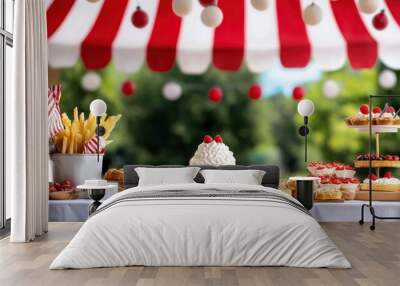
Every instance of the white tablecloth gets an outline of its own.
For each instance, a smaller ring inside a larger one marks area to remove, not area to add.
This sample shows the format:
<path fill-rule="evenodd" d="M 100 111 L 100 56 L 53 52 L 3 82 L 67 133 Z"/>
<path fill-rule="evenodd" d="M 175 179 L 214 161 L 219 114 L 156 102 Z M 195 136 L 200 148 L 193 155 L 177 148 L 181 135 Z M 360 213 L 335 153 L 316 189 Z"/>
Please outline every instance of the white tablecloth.
<path fill-rule="evenodd" d="M 81 222 L 85 221 L 88 217 L 88 208 L 92 201 L 88 199 L 78 199 L 74 200 L 49 200 L 49 222 Z"/>
<path fill-rule="evenodd" d="M 358 201 L 346 201 L 342 203 L 323 203 L 319 202 L 315 203 L 313 208 L 310 212 L 319 222 L 357 222 L 360 220 L 361 210 L 361 205 L 368 202 Z M 92 201 L 87 199 L 79 199 L 73 200 L 64 201 L 60 200 L 54 201 L 49 201 L 49 221 L 63 221 L 76 222 L 85 221 L 88 216 L 88 207 Z M 373 202 L 377 216 L 396 216 L 400 217 L 400 202 L 378 202 Z M 370 222 L 371 218 L 370 213 L 368 208 L 365 208 L 365 220 Z"/>
<path fill-rule="evenodd" d="M 88 218 L 88 214 L 89 206 L 93 201 L 90 199 L 77 199 L 73 200 L 49 200 L 49 222 L 83 222 Z M 114 194 L 118 192 L 118 187 L 116 184 L 115 188 L 107 189 L 105 195 L 103 199 L 104 200 L 108 198 Z"/>

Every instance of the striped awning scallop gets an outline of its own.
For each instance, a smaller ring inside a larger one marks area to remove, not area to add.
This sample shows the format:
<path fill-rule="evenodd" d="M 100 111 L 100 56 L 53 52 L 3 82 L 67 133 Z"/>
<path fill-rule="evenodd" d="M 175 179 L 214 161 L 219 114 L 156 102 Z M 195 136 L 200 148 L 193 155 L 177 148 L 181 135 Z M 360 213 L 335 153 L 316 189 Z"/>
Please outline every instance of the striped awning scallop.
<path fill-rule="evenodd" d="M 204 73 L 211 64 L 218 69 L 228 71 L 236 71 L 245 63 L 253 73 L 263 72 L 274 67 L 278 61 L 285 67 L 294 68 L 306 67 L 311 62 L 323 70 L 335 70 L 340 68 L 348 61 L 353 69 L 372 68 L 379 59 L 387 66 L 394 69 L 400 69 L 400 0 L 382 0 L 380 9 L 385 9 L 389 22 L 385 30 L 379 31 L 372 26 L 372 15 L 363 14 L 359 11 L 356 0 L 313 0 L 323 9 L 323 21 L 317 26 L 306 26 L 302 18 L 302 11 L 312 0 L 272 0 L 268 9 L 264 11 L 255 10 L 249 0 L 219 0 L 218 4 L 224 15 L 223 23 L 216 29 L 207 28 L 200 20 L 202 7 L 197 0 L 193 0 L 193 8 L 189 15 L 182 18 L 176 16 L 172 10 L 172 0 L 140 0 L 140 7 L 149 14 L 149 24 L 143 29 L 135 28 L 131 22 L 131 16 L 138 4 L 138 0 L 103 0 L 93 3 L 86 0 L 47 0 L 47 23 L 48 29 L 49 63 L 51 67 L 58 68 L 73 66 L 80 57 L 87 69 L 100 69 L 112 62 L 119 71 L 136 72 L 145 62 L 151 70 L 159 72 L 168 71 L 177 63 L 184 73 L 195 74 Z"/>

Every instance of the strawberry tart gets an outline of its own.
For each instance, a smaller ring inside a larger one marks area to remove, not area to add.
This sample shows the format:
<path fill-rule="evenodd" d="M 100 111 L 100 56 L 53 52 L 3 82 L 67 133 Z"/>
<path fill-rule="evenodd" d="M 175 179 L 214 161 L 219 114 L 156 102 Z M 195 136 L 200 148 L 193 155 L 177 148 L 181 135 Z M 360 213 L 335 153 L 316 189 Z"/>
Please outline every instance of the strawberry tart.
<path fill-rule="evenodd" d="M 392 155 L 388 154 L 384 155 L 380 154 L 362 154 L 364 155 L 359 155 L 356 157 L 355 166 L 358 168 L 368 168 L 369 166 L 369 160 L 371 159 L 372 163 L 372 167 L 376 168 L 385 167 L 400 167 L 400 156 L 396 155 Z"/>
<path fill-rule="evenodd" d="M 359 109 L 359 111 L 355 116 L 351 116 L 349 117 L 345 120 L 348 125 L 354 125 L 358 126 L 363 125 L 368 125 L 369 123 L 369 106 L 366 104 L 362 104 Z"/>
<path fill-rule="evenodd" d="M 365 179 L 361 185 L 361 189 L 364 190 L 369 190 L 369 183 L 371 179 L 372 186 L 372 190 L 375 191 L 400 191 L 400 179 L 393 177 L 392 173 L 388 171 L 384 173 L 384 176 L 380 178 L 376 175 L 375 174 L 371 174 Z"/>
<path fill-rule="evenodd" d="M 390 125 L 394 124 L 395 109 L 391 106 L 388 106 L 390 107 L 385 108 L 384 112 L 379 115 L 376 119 L 376 124 L 379 125 Z"/>
<path fill-rule="evenodd" d="M 372 109 L 371 114 L 372 120 L 371 125 L 400 125 L 400 117 L 396 113 L 395 108 L 387 104 L 383 110 L 381 107 L 377 106 Z M 368 104 L 362 104 L 359 109 L 359 111 L 356 115 L 345 118 L 347 125 L 353 125 L 357 126 L 368 125 L 369 121 L 370 112 Z"/>
<path fill-rule="evenodd" d="M 211 136 L 205 135 L 203 141 L 198 147 L 194 155 L 190 160 L 189 164 L 192 166 L 211 166 L 232 165 L 236 165 L 236 160 L 234 156 L 232 151 L 230 151 L 228 146 L 224 143 L 222 138 L 220 135 L 216 135 L 214 139 Z"/>

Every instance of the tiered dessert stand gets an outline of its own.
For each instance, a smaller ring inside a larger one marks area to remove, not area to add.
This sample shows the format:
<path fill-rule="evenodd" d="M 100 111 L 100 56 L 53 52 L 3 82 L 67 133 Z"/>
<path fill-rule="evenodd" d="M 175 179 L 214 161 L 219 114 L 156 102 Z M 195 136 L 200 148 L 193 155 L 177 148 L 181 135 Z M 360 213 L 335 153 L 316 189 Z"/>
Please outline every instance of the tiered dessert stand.
<path fill-rule="evenodd" d="M 372 114 L 370 111 L 369 118 L 369 124 L 361 126 L 348 126 L 351 128 L 355 128 L 362 132 L 369 132 L 369 159 L 364 161 L 355 161 L 355 168 L 369 168 L 369 174 L 372 174 L 372 170 L 376 169 L 379 178 L 379 168 L 386 167 L 393 168 L 400 168 L 400 163 L 392 161 L 380 161 L 371 159 L 373 140 L 373 135 L 375 135 L 376 151 L 376 155 L 380 154 L 380 146 L 379 142 L 381 133 L 399 133 L 400 125 L 372 125 Z M 359 222 L 361 225 L 364 224 L 364 209 L 369 208 L 372 218 L 372 225 L 370 225 L 370 230 L 375 230 L 375 219 L 392 220 L 400 219 L 400 217 L 385 217 L 377 215 L 373 206 L 373 191 L 397 191 L 390 187 L 392 186 L 380 185 L 373 185 L 371 176 L 369 176 L 369 184 L 361 184 L 361 190 L 368 190 L 369 196 L 368 204 L 363 204 L 361 208 L 361 218 Z M 385 98 L 389 99 L 396 98 L 400 98 L 399 95 L 378 96 L 370 95 L 369 98 L 369 110 L 372 110 L 372 99 Z"/>

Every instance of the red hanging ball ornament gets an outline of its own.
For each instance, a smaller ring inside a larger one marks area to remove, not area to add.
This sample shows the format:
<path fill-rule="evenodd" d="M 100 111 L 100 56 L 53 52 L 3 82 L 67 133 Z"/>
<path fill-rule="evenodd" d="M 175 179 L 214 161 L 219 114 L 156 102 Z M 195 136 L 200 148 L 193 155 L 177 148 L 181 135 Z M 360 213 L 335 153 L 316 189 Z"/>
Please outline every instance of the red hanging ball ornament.
<path fill-rule="evenodd" d="M 214 4 L 216 2 L 213 0 L 199 0 L 200 4 L 204 7 L 206 7 Z"/>
<path fill-rule="evenodd" d="M 209 100 L 216 103 L 221 101 L 223 97 L 223 92 L 221 88 L 217 87 L 214 87 L 210 89 L 208 93 Z"/>
<path fill-rule="evenodd" d="M 254 84 L 249 88 L 248 93 L 248 97 L 253 100 L 257 100 L 261 98 L 262 94 L 262 87 L 258 84 Z"/>
<path fill-rule="evenodd" d="M 121 91 L 124 96 L 132 96 L 134 93 L 136 89 L 135 83 L 129 80 L 127 80 L 123 82 L 121 86 Z"/>
<path fill-rule="evenodd" d="M 293 89 L 292 94 L 292 96 L 293 100 L 298 101 L 302 100 L 304 98 L 305 92 L 303 87 L 301 86 L 297 86 Z"/>
<path fill-rule="evenodd" d="M 148 17 L 147 13 L 140 8 L 140 6 L 137 6 L 136 10 L 132 15 L 131 20 L 133 25 L 138 28 L 142 28 L 146 26 L 148 22 Z"/>
<path fill-rule="evenodd" d="M 384 10 L 382 10 L 382 11 L 375 15 L 373 18 L 372 22 L 374 27 L 378 30 L 382 30 L 386 28 L 388 24 L 388 19 L 386 15 Z"/>

